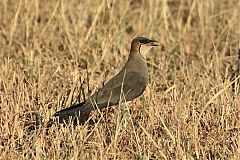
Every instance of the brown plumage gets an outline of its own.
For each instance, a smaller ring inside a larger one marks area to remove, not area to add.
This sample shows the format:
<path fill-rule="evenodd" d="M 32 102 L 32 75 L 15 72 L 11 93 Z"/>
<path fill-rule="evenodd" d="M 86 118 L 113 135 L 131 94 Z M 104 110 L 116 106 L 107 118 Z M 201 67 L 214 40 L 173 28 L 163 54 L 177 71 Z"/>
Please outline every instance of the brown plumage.
<path fill-rule="evenodd" d="M 91 96 L 84 102 L 59 111 L 54 114 L 55 117 L 59 117 L 59 121 L 60 123 L 64 122 L 68 123 L 70 118 L 71 119 L 76 122 L 77 119 L 79 123 L 84 123 L 88 119 L 90 112 L 98 107 L 101 110 L 107 107 L 116 105 L 120 103 L 120 97 L 122 97 L 122 102 L 126 101 L 130 101 L 140 96 L 144 91 L 148 83 L 149 78 L 148 73 L 147 64 L 145 58 L 146 54 L 150 48 L 154 46 L 158 46 L 157 41 L 155 40 L 151 40 L 147 38 L 143 37 L 138 37 L 132 40 L 130 52 L 129 57 L 126 63 L 120 72 L 111 79 L 100 89 Z"/>

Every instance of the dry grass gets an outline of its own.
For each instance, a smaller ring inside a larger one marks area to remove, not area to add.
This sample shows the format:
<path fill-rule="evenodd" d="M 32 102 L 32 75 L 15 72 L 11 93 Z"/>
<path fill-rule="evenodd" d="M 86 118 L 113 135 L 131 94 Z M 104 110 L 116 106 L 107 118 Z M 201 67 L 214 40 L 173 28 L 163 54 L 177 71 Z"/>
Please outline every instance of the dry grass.
<path fill-rule="evenodd" d="M 236 0 L 173 0 L 169 1 L 161 0 L 144 1 L 140 0 L 126 1 L 107 0 L 99 1 L 83 1 L 69 0 L 52 1 L 2 0 L 0 4 L 0 151 L 0 159 L 136 159 L 140 160 L 151 159 L 240 159 L 240 137 L 239 132 L 240 120 L 239 74 L 234 74 L 237 69 L 237 51 L 240 46 L 240 2 Z M 96 122 L 91 128 L 87 125 L 82 126 L 52 127 L 47 134 L 44 126 L 54 112 L 83 99 L 80 89 L 81 83 L 87 97 L 112 76 L 117 73 L 127 59 L 130 41 L 135 37 L 143 35 L 160 41 L 160 47 L 153 49 L 148 58 L 150 77 L 150 83 L 143 96 L 124 106 L 117 107 L 113 112 L 103 113 L 100 117 L 98 113 L 92 114 Z M 41 123 L 36 125 L 40 118 Z"/>

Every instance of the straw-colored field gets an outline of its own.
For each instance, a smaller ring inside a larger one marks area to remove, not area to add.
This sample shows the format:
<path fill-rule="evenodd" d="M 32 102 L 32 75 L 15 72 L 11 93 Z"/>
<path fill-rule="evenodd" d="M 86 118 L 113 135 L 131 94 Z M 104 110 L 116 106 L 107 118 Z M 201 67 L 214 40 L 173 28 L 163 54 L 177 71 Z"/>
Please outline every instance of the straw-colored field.
<path fill-rule="evenodd" d="M 0 159 L 135 159 L 139 160 L 156 159 L 240 159 L 240 102 L 239 71 L 237 70 L 240 65 L 237 54 L 240 47 L 240 0 L 134 0 L 130 1 L 104 0 L 100 1 L 76 0 L 18 0 L 1 0 L 0 5 Z M 87 97 L 93 93 L 118 72 L 127 60 L 131 41 L 135 36 L 145 36 L 160 41 L 160 46 L 152 49 L 148 56 L 149 75 L 150 83 L 142 96 L 127 104 L 118 106 L 102 113 L 92 112 L 92 119 L 96 122 L 92 127 L 87 124 L 81 126 L 52 126 L 47 133 L 45 125 L 55 112 L 83 100 L 83 94 Z"/>

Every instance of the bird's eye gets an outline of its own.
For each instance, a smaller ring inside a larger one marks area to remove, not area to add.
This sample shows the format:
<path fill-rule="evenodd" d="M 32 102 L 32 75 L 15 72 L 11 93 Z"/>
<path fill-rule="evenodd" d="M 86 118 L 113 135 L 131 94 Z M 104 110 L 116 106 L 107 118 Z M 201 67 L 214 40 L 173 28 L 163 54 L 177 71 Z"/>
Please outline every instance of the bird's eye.
<path fill-rule="evenodd" d="M 149 40 L 145 39 L 143 39 L 138 42 L 141 44 L 145 44 L 149 43 Z"/>

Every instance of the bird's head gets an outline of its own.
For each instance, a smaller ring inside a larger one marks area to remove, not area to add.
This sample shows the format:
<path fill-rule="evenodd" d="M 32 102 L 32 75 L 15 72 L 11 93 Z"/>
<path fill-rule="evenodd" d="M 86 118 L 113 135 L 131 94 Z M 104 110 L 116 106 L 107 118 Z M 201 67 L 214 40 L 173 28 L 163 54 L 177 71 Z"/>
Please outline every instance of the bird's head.
<path fill-rule="evenodd" d="M 156 46 L 160 45 L 158 43 L 158 41 L 149 39 L 144 37 L 136 37 L 138 38 L 134 38 L 132 41 L 131 46 L 131 50 L 134 51 L 138 51 L 138 53 L 140 53 L 145 59 L 146 57 L 146 55 L 151 48 L 155 46 Z"/>

